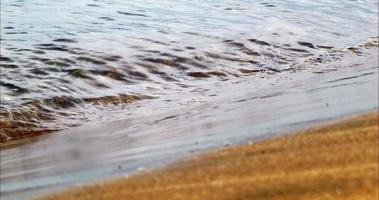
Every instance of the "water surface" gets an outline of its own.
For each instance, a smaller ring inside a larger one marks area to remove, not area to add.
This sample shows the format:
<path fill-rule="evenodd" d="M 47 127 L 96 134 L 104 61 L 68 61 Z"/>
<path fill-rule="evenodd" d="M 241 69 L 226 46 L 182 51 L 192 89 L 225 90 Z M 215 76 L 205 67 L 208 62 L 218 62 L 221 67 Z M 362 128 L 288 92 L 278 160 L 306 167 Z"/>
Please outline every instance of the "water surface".
<path fill-rule="evenodd" d="M 16 128 L 19 132 L 63 129 L 69 126 L 76 126 L 92 120 L 92 115 L 110 104 L 124 104 L 142 99 L 159 97 L 172 93 L 188 93 L 197 88 L 211 87 L 218 82 L 237 78 L 241 76 L 255 74 L 259 76 L 291 70 L 296 71 L 318 63 L 332 62 L 339 59 L 340 53 L 350 47 L 352 51 L 369 40 L 377 41 L 378 31 L 378 2 L 373 0 L 348 1 L 326 0 L 316 2 L 298 0 L 274 1 L 227 0 L 219 1 L 194 1 L 180 0 L 172 1 L 138 0 L 129 1 L 119 0 L 106 1 L 98 0 L 85 0 L 81 1 L 67 0 L 54 1 L 40 0 L 1 0 L 1 118 L 3 129 L 2 140 L 12 139 Z"/>

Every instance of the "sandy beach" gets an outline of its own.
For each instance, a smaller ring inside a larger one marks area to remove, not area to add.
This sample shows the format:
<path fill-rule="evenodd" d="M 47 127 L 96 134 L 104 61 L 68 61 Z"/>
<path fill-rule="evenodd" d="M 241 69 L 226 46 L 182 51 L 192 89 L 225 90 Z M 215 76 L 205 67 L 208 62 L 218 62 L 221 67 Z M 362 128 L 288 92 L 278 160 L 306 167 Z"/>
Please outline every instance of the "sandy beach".
<path fill-rule="evenodd" d="M 220 200 L 228 199 L 378 199 L 378 113 L 376 112 L 309 129 L 274 139 L 257 143 L 225 148 L 190 158 L 159 170 L 140 173 L 132 176 L 104 183 L 79 188 L 59 194 L 49 196 L 41 199 L 139 199 L 216 199 Z"/>

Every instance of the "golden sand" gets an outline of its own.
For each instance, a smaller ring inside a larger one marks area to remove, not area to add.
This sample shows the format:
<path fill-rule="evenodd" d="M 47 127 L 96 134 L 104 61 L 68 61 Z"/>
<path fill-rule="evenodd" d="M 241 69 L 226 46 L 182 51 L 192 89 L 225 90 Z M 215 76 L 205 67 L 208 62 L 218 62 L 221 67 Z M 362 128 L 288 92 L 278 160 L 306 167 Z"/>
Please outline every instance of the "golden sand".
<path fill-rule="evenodd" d="M 121 179 L 101 184 L 78 188 L 64 193 L 50 196 L 42 199 L 66 200 L 75 199 L 85 200 L 89 199 L 142 200 L 150 199 L 157 200 L 183 199 L 188 200 L 236 200 L 275 199 L 285 200 L 302 199 L 362 199 L 373 200 L 378 199 L 378 144 L 378 113 L 369 114 L 318 128 L 314 128 L 295 134 L 255 144 L 238 146 L 212 152 L 189 159 L 164 169 L 136 175 L 126 179 Z"/>

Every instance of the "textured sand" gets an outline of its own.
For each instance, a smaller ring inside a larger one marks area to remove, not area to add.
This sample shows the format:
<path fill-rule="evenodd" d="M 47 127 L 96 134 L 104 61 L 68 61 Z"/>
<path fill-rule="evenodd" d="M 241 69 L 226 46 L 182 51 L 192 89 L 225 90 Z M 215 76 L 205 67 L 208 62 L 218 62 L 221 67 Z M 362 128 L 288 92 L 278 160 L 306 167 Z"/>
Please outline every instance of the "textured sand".
<path fill-rule="evenodd" d="M 270 199 L 367 199 L 378 199 L 378 143 L 378 113 L 373 113 L 318 128 L 314 128 L 291 135 L 259 143 L 228 148 L 207 153 L 203 155 L 188 159 L 167 168 L 101 184 L 78 188 L 74 190 L 44 198 L 53 200 L 86 199 L 102 199 L 143 200 L 147 199 L 160 200 L 178 199 L 195 200 L 207 200 Z"/>

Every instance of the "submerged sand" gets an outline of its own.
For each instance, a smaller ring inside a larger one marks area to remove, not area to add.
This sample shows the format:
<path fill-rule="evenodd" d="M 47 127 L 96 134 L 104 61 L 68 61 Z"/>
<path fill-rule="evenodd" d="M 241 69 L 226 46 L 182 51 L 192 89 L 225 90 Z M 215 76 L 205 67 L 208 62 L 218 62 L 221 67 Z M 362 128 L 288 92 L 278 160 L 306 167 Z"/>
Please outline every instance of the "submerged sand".
<path fill-rule="evenodd" d="M 50 196 L 42 199 L 136 199 L 140 200 L 147 199 L 161 200 L 176 199 L 215 199 L 219 200 L 232 199 L 378 199 L 378 161 L 378 113 L 371 113 L 333 124 L 311 129 L 287 136 L 254 144 L 248 144 L 219 150 L 189 159 L 164 169 L 138 174 L 134 176 L 105 183 L 79 188 L 60 194 Z"/>

